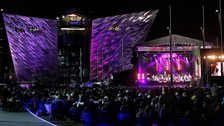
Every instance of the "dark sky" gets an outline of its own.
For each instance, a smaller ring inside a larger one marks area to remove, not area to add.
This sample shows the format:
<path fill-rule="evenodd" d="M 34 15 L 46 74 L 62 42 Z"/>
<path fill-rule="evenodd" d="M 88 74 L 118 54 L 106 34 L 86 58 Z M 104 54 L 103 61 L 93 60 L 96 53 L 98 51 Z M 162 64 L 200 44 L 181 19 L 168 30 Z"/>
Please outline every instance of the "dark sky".
<path fill-rule="evenodd" d="M 3 8 L 6 13 L 18 14 L 23 15 L 55 19 L 59 15 L 63 13 L 66 9 L 73 8 L 80 10 L 91 18 L 95 18 L 114 15 L 128 13 L 150 10 L 155 9 L 159 9 L 159 11 L 147 39 L 148 40 L 168 35 L 169 17 L 168 6 L 169 0 L 134 0 L 136 1 L 128 0 L 106 0 L 102 1 L 96 0 L 0 0 L 0 7 Z M 201 31 L 200 27 L 202 26 L 202 0 L 172 0 L 172 29 L 173 34 L 177 34 L 198 39 L 202 39 Z M 205 33 L 206 37 L 206 41 L 216 44 L 216 39 L 219 35 L 218 22 L 217 12 L 216 14 L 214 10 L 218 9 L 218 0 L 205 0 L 205 27 L 206 31 Z M 223 11 L 224 9 L 224 3 L 223 5 Z"/>

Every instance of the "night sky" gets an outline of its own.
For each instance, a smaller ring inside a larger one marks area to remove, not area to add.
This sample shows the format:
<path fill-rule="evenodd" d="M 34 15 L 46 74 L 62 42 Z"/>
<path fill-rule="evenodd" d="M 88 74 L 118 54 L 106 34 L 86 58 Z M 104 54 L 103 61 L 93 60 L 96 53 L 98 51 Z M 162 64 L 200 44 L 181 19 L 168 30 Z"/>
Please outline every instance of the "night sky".
<path fill-rule="evenodd" d="M 133 1 L 129 0 L 106 0 L 102 1 L 96 0 L 37 0 L 1 0 L 0 7 L 3 8 L 6 13 L 18 14 L 23 15 L 39 17 L 55 19 L 58 15 L 62 14 L 67 9 L 71 8 L 75 8 L 81 11 L 86 15 L 92 18 L 96 18 L 121 14 L 150 10 L 155 9 L 159 9 L 159 12 L 149 33 L 147 40 L 154 39 L 160 37 L 166 36 L 169 34 L 167 28 L 169 25 L 169 15 L 168 8 L 169 0 L 138 0 Z M 202 0 L 172 0 L 172 33 L 194 38 L 198 39 L 202 39 L 201 29 L 200 28 L 202 25 Z M 218 20 L 218 15 L 215 11 L 218 7 L 218 0 L 205 0 L 205 30 L 206 41 L 216 44 L 217 37 L 219 37 Z M 55 4 L 46 3 L 46 1 L 54 3 Z M 224 10 L 224 3 L 223 5 L 223 12 Z"/>

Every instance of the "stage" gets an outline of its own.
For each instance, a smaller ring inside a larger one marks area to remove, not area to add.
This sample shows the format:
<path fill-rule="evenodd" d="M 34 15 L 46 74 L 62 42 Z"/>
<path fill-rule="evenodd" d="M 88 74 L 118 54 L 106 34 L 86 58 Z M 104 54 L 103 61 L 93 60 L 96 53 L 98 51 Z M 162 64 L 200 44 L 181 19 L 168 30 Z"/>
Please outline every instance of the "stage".
<path fill-rule="evenodd" d="M 150 41 L 136 47 L 137 59 L 136 66 L 136 81 L 139 85 L 156 86 L 171 86 L 169 85 L 176 86 L 187 86 L 196 83 L 196 86 L 200 82 L 202 73 L 201 72 L 201 66 L 200 45 L 202 41 L 181 36 L 177 35 L 172 35 L 173 42 L 172 49 L 172 53 L 170 53 L 169 36 Z M 211 45 L 206 43 L 206 47 Z"/>

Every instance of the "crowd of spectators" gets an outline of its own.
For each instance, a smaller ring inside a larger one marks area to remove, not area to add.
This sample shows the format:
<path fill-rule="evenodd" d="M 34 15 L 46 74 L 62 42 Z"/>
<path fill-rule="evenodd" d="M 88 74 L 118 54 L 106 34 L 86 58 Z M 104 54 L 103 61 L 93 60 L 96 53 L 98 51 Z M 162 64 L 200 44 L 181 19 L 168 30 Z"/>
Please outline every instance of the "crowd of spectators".
<path fill-rule="evenodd" d="M 224 124 L 224 89 L 221 87 L 217 87 L 214 83 L 214 86 L 210 88 L 180 87 L 139 87 L 117 86 L 103 86 L 95 85 L 92 87 L 84 87 L 82 86 L 74 88 L 63 88 L 53 87 L 49 88 L 33 87 L 29 89 L 18 87 L 3 87 L 0 94 L 3 111 L 24 111 L 24 108 L 28 108 L 38 116 L 48 115 L 49 120 L 65 120 L 80 121 L 81 123 L 94 125 L 101 124 L 115 126 L 113 125 L 129 126 L 133 125 L 146 126 L 154 125 L 165 126 L 203 126 L 212 125 L 216 126 Z"/>

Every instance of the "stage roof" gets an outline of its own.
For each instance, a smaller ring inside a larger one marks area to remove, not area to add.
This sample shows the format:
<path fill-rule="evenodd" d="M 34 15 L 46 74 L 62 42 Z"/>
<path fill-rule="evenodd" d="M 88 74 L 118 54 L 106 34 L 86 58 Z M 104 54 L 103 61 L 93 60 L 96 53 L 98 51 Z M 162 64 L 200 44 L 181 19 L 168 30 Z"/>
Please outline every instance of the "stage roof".
<path fill-rule="evenodd" d="M 201 40 L 196 39 L 192 38 L 179 35 L 173 34 L 172 37 L 172 43 L 175 45 L 185 46 L 189 45 L 193 46 L 197 46 L 201 45 L 201 46 L 203 45 L 203 41 Z M 139 46 L 162 46 L 169 45 L 170 41 L 170 36 L 166 36 L 164 37 L 163 37 L 156 39 L 144 42 L 144 43 Z M 205 41 L 205 46 L 211 47 L 215 46 L 212 43 L 206 42 Z"/>

